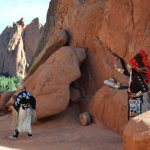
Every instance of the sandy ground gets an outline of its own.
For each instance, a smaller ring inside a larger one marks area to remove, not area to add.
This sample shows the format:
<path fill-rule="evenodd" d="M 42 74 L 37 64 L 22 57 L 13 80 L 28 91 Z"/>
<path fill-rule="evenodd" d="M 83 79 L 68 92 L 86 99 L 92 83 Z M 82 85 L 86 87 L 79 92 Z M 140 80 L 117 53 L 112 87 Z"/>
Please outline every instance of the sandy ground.
<path fill-rule="evenodd" d="M 80 125 L 78 117 L 79 113 L 74 106 L 70 106 L 67 111 L 59 115 L 41 120 L 35 125 L 33 127 L 33 137 L 29 138 L 25 135 L 21 135 L 18 140 L 12 140 L 8 139 L 8 137 L 12 132 L 10 122 L 11 124 L 11 118 L 10 114 L 3 116 L 0 117 L 0 150 L 55 150 L 122 150 L 121 146 L 122 142 L 121 136 L 113 132 L 107 128 L 102 124 L 101 123 L 98 127 L 94 124 L 92 124 L 88 126 L 84 126 Z"/>

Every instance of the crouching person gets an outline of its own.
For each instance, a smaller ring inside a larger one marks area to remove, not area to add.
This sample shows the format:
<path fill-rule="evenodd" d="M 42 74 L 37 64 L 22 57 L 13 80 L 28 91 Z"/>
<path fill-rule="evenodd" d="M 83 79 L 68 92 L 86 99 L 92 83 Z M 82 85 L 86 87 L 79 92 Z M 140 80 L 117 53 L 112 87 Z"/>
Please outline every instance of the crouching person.
<path fill-rule="evenodd" d="M 10 136 L 8 137 L 11 139 L 17 139 L 20 133 L 27 133 L 28 137 L 32 137 L 32 130 L 31 125 L 36 122 L 36 101 L 34 97 L 32 96 L 30 92 L 26 91 L 25 87 L 24 89 L 20 90 L 19 94 L 15 96 L 14 97 L 14 102 L 10 109 L 12 110 L 13 122 L 13 128 L 15 129 L 14 133 Z"/>

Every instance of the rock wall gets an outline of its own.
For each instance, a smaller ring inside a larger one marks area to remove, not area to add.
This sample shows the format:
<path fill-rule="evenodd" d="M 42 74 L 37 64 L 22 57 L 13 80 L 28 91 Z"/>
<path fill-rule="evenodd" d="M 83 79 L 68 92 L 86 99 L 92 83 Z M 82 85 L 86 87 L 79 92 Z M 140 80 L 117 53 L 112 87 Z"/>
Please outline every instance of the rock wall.
<path fill-rule="evenodd" d="M 41 37 L 42 33 L 42 29 L 43 27 L 38 18 L 36 18 L 32 20 L 32 22 L 25 27 L 23 35 L 24 49 L 25 51 L 28 64 L 30 64 L 35 53 Z"/>
<path fill-rule="evenodd" d="M 135 53 L 141 49 L 145 49 L 150 55 L 150 46 L 149 42 L 150 38 L 150 32 L 149 28 L 150 22 L 149 18 L 150 10 L 149 11 L 150 1 L 148 0 L 142 1 L 138 0 L 80 0 L 52 0 L 49 7 L 47 15 L 47 21 L 44 29 L 45 33 L 43 39 L 47 40 L 56 29 L 62 29 L 66 30 L 70 38 L 69 42 L 68 44 L 73 47 L 82 47 L 86 49 L 87 55 L 87 59 L 82 68 L 82 75 L 81 84 L 85 90 L 87 94 L 95 94 L 98 89 L 103 85 L 103 80 L 110 77 L 114 75 L 114 69 L 113 65 L 118 62 L 111 61 L 114 57 L 112 52 L 128 61 Z M 40 45 L 40 49 L 42 49 L 42 43 L 44 47 L 43 40 L 42 40 Z M 121 76 L 117 75 L 117 79 Z M 102 47 L 106 47 L 105 49 Z"/>
<path fill-rule="evenodd" d="M 150 150 L 150 119 L 149 120 L 150 115 L 150 111 L 148 111 L 144 113 L 143 114 L 136 117 L 131 120 L 127 125 L 124 132 L 123 137 L 123 143 L 124 141 L 123 146 L 124 150 Z"/>
<path fill-rule="evenodd" d="M 39 60 L 35 63 L 33 63 L 26 79 L 30 78 L 36 71 L 39 67 L 43 65 L 53 52 L 59 49 L 56 42 L 51 39 L 57 39 L 56 32 L 59 29 L 66 31 L 68 39 L 67 38 L 68 43 L 62 43 L 71 47 L 76 48 L 80 47 L 86 50 L 87 57 L 81 66 L 81 78 L 77 81 L 81 90 L 81 95 L 82 99 L 91 101 L 93 96 L 93 100 L 96 105 L 98 100 L 97 96 L 98 90 L 103 87 L 103 81 L 108 78 L 113 77 L 119 81 L 123 84 L 128 85 L 128 78 L 125 77 L 116 72 L 114 68 L 114 64 L 120 65 L 119 58 L 123 58 L 127 63 L 131 57 L 137 53 L 141 49 L 145 49 L 150 55 L 150 29 L 149 31 L 150 23 L 150 10 L 149 8 L 150 4 L 150 0 L 142 0 L 144 1 L 136 0 L 68 0 L 51 0 L 47 14 L 47 20 L 43 30 L 43 35 L 40 41 L 36 55 L 37 56 L 36 60 Z M 117 119 L 115 113 L 112 118 L 113 122 L 106 117 L 104 117 L 108 115 L 102 114 L 96 108 L 102 106 L 94 106 L 91 113 L 94 117 L 97 123 L 103 121 L 104 121 L 107 126 L 120 133 L 123 132 L 124 127 L 127 123 L 127 116 L 124 121 L 122 118 L 117 126 L 113 121 Z M 127 96 L 119 97 L 121 96 L 115 96 L 116 100 L 112 102 L 111 98 L 105 99 L 106 103 L 108 106 L 110 102 L 115 104 L 118 103 L 127 108 L 127 103 L 125 104 L 122 102 L 127 101 Z M 112 112 L 111 107 L 107 107 L 110 109 L 105 112 L 106 113 Z M 122 114 L 127 114 L 126 109 L 123 110 Z M 52 48 L 46 45 L 51 42 Z M 107 94 L 104 90 L 104 92 L 108 97 L 111 92 Z M 114 109 L 116 105 L 112 105 Z M 58 46 L 62 46 L 61 44 Z"/>
<path fill-rule="evenodd" d="M 23 45 L 22 33 L 23 31 L 24 26 L 22 20 L 20 24 L 20 22 L 16 23 L 13 24 L 13 27 L 6 27 L 5 29 L 0 36 L 0 58 L 1 56 L 0 63 L 0 73 L 9 74 L 7 75 L 15 76 L 17 75 L 24 76 L 25 74 L 26 59 L 24 50 Z"/>

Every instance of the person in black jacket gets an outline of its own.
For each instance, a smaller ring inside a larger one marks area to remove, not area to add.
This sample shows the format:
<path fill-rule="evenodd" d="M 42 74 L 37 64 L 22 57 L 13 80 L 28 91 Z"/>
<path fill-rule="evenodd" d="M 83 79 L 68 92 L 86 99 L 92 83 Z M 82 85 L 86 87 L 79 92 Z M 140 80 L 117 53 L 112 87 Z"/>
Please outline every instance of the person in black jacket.
<path fill-rule="evenodd" d="M 126 68 L 124 64 L 123 67 L 123 69 L 116 66 L 115 67 L 119 72 L 124 74 L 125 75 L 129 76 L 128 94 L 128 100 L 129 108 L 128 106 L 129 114 L 128 112 L 129 118 L 130 118 L 134 117 L 142 113 L 142 112 L 143 94 L 147 92 L 149 89 L 147 83 L 150 80 L 149 69 L 148 57 L 145 51 L 142 50 L 130 60 L 130 64 L 126 65 L 128 66 Z"/>
<path fill-rule="evenodd" d="M 33 117 L 35 122 L 36 114 L 36 101 L 34 97 L 32 96 L 30 92 L 26 91 L 25 86 L 19 93 L 18 95 L 14 97 L 14 103 L 12 107 L 13 113 L 14 122 L 13 122 L 15 130 L 13 134 L 14 135 L 9 136 L 10 139 L 17 139 L 19 135 L 19 133 L 24 133 L 24 132 L 28 133 L 29 138 L 30 137 L 32 136 L 32 132 L 31 125 L 33 121 Z"/>

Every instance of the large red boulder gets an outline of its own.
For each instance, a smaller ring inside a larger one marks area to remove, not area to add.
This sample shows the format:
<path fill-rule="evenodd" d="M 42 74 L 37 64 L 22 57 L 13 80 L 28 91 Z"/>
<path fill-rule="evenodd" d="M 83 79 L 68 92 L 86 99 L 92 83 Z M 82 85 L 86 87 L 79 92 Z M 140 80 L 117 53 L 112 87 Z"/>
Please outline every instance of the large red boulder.
<path fill-rule="evenodd" d="M 148 111 L 132 119 L 127 125 L 124 132 L 123 137 L 123 146 L 124 150 L 150 150 L 150 111 Z"/>
<path fill-rule="evenodd" d="M 75 49 L 70 47 L 62 47 L 62 48 L 58 50 L 52 55 L 41 65 L 38 68 L 24 83 L 27 89 L 28 90 L 35 96 L 37 103 L 37 114 L 38 118 L 41 118 L 57 114 L 65 110 L 67 107 L 69 103 L 70 97 L 70 84 L 81 76 L 80 68 L 80 65 L 85 58 L 86 57 L 84 49 L 79 48 Z"/>
<path fill-rule="evenodd" d="M 44 48 L 38 55 L 38 56 L 35 57 L 34 61 L 31 66 L 28 72 L 28 74 L 26 78 L 35 72 L 36 69 L 42 64 L 56 51 L 63 46 L 68 42 L 68 38 L 67 34 L 65 30 L 56 30 L 53 34 L 53 35 L 49 40 L 47 44 L 46 44 Z"/>
<path fill-rule="evenodd" d="M 122 134 L 123 131 L 128 122 L 128 100 L 127 91 L 125 90 L 117 90 L 107 87 L 103 87 L 96 93 L 90 104 L 90 112 L 93 118 L 95 123 L 98 124 L 101 122 L 103 122 L 106 126 L 119 133 Z"/>
<path fill-rule="evenodd" d="M 2 93 L 0 99 L 0 111 L 6 111 L 6 105 L 10 99 L 11 97 L 14 93 L 14 91 L 9 91 Z"/>

